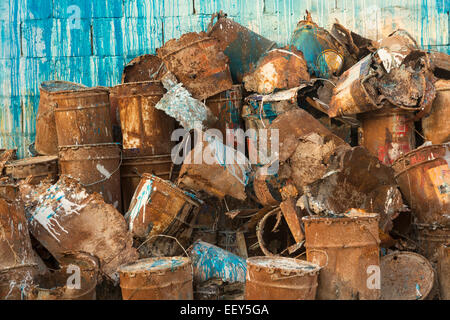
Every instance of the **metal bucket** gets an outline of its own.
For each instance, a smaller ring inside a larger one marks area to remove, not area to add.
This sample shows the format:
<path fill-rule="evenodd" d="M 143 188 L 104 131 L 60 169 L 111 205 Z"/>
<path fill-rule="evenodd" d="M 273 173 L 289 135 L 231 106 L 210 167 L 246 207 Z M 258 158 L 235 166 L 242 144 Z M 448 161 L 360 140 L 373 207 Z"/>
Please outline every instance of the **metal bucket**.
<path fill-rule="evenodd" d="M 415 149 L 415 131 L 413 119 L 414 113 L 397 108 L 384 108 L 373 112 L 363 113 L 360 117 L 361 125 L 358 136 L 358 144 L 366 148 L 382 162 L 387 165 L 391 165 L 393 161 L 405 154 Z"/>
<path fill-rule="evenodd" d="M 412 252 L 395 252 L 382 257 L 380 265 L 381 275 L 381 300 L 421 300 L 426 299 L 433 287 L 434 281 L 434 273 L 433 268 L 426 258 Z"/>
<path fill-rule="evenodd" d="M 174 144 L 171 140 L 171 135 L 175 127 L 175 120 L 169 116 L 163 111 L 159 110 L 154 107 L 165 93 L 165 90 L 160 81 L 145 81 L 141 82 L 127 83 L 113 87 L 110 91 L 112 107 L 119 110 L 123 139 L 124 157 L 131 157 L 170 154 Z"/>
<path fill-rule="evenodd" d="M 437 225 L 419 224 L 414 224 L 417 234 L 417 238 L 419 246 L 419 252 L 426 257 L 432 261 L 436 261 L 437 253 L 439 247 L 445 244 L 450 243 L 450 227 L 445 227 Z"/>
<path fill-rule="evenodd" d="M 140 182 L 134 194 L 128 212 L 124 215 L 129 227 L 129 229 L 133 236 L 140 238 L 148 238 L 162 234 L 174 236 L 192 219 L 196 212 L 194 208 L 199 207 L 200 203 L 195 199 L 169 181 L 160 178 L 150 174 L 144 173 Z M 149 243 L 153 242 L 157 239 L 153 238 Z"/>
<path fill-rule="evenodd" d="M 233 84 L 228 64 L 228 58 L 222 51 L 219 46 L 218 41 L 213 38 L 208 37 L 205 32 L 195 33 L 193 32 L 184 34 L 178 39 L 173 39 L 166 42 L 162 47 L 157 49 L 157 56 L 163 60 L 168 70 L 175 75 L 178 81 L 182 82 L 186 89 L 191 93 L 193 98 L 203 100 L 231 88 Z"/>
<path fill-rule="evenodd" d="M 79 180 L 82 185 L 90 192 L 96 192 L 101 194 L 106 202 L 111 204 L 119 211 L 122 207 L 121 199 L 120 178 L 121 152 L 119 146 L 113 143 L 100 144 L 61 146 L 59 148 L 59 161 L 61 170 L 61 174 L 69 175 L 74 178 Z"/>
<path fill-rule="evenodd" d="M 120 284 L 123 300 L 193 300 L 193 289 L 192 266 L 189 258 L 181 257 L 165 257 L 161 258 L 150 258 L 138 260 L 137 262 L 120 266 L 118 270 L 120 277 Z"/>
<path fill-rule="evenodd" d="M 448 214 L 450 211 L 450 173 L 448 160 L 450 149 L 450 143 L 434 145 L 419 148 L 414 150 L 395 161 L 392 166 L 396 174 L 395 176 L 401 191 L 408 204 L 412 210 L 416 218 L 416 222 L 422 224 L 440 224 L 444 226 L 450 226 L 450 217 Z"/>
<path fill-rule="evenodd" d="M 269 50 L 276 47 L 275 42 L 265 38 L 245 27 L 221 14 L 214 14 L 208 27 L 208 36 L 217 39 L 219 48 L 229 59 L 230 70 L 234 83 L 242 83 L 244 74 L 252 70 L 262 55 Z M 218 16 L 217 22 L 212 26 L 212 21 Z"/>
<path fill-rule="evenodd" d="M 173 163 L 171 159 L 171 154 L 167 155 L 161 155 L 141 157 L 123 158 L 120 171 L 121 180 L 122 200 L 124 211 L 125 213 L 129 208 L 130 203 L 136 189 L 144 173 L 150 173 L 163 179 L 171 180 L 173 171 Z"/>
<path fill-rule="evenodd" d="M 437 273 L 439 281 L 439 285 L 440 295 L 441 300 L 450 300 L 450 244 L 445 244 L 440 247 L 438 251 L 438 256 Z"/>
<path fill-rule="evenodd" d="M 245 300 L 315 300 L 319 272 L 321 268 L 317 265 L 306 261 L 291 258 L 273 257 L 252 257 L 247 259 L 247 269 L 245 289 Z"/>
<path fill-rule="evenodd" d="M 80 145 L 89 144 L 108 143 L 113 142 L 110 112 L 109 89 L 102 87 L 89 88 L 69 91 L 58 92 L 52 95 L 52 101 L 56 104 L 54 110 L 56 127 L 58 139 L 58 146 L 71 145 Z"/>
<path fill-rule="evenodd" d="M 31 175 L 32 177 L 29 183 L 33 184 L 37 184 L 41 181 L 47 178 L 52 182 L 55 182 L 58 178 L 58 156 L 43 156 L 28 158 L 12 161 L 5 165 L 5 173 L 15 179 L 24 179 Z"/>
<path fill-rule="evenodd" d="M 34 285 L 27 297 L 27 300 L 96 300 L 96 289 L 99 266 L 99 262 L 97 258 L 87 253 L 79 252 L 74 253 L 67 253 L 60 257 L 59 261 L 61 268 L 50 273 L 38 276 L 35 281 L 38 284 Z M 74 278 L 70 279 L 71 275 L 76 275 L 80 275 L 79 282 Z"/>
<path fill-rule="evenodd" d="M 430 141 L 434 144 L 438 144 L 450 141 L 450 80 L 446 80 L 440 79 L 434 84 L 436 89 L 436 97 L 432 104 L 431 113 L 429 116 L 422 118 L 422 125 L 423 133 L 427 141 Z"/>
<path fill-rule="evenodd" d="M 353 217 L 337 217 L 333 218 L 314 216 L 309 216 L 302 219 L 304 221 L 306 242 L 305 243 L 307 260 L 324 268 L 320 272 L 317 293 L 317 300 L 356 300 L 367 300 L 380 299 L 380 289 L 375 286 L 368 288 L 368 279 L 371 268 L 377 269 L 380 264 L 379 251 L 378 214 L 368 214 L 367 216 Z"/>

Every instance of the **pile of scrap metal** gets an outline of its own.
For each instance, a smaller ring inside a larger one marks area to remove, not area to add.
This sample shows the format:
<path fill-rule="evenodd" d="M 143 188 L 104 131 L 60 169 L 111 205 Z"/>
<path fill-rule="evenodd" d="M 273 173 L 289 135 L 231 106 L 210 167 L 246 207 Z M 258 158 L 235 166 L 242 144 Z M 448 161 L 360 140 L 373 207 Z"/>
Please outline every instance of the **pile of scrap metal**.
<path fill-rule="evenodd" d="M 139 56 L 124 67 L 121 84 L 111 87 L 92 87 L 61 81 L 46 81 L 41 84 L 34 157 L 16 160 L 14 150 L 2 150 L 0 189 L 0 299 L 450 299 L 448 245 L 450 241 L 450 127 L 447 114 L 450 103 L 449 55 L 422 50 L 407 32 L 399 29 L 380 41 L 367 40 L 336 22 L 329 32 L 315 24 L 310 14 L 296 26 L 288 45 L 282 47 L 231 20 L 221 12 L 213 15 L 207 32 L 189 33 L 165 43 L 156 53 Z"/>

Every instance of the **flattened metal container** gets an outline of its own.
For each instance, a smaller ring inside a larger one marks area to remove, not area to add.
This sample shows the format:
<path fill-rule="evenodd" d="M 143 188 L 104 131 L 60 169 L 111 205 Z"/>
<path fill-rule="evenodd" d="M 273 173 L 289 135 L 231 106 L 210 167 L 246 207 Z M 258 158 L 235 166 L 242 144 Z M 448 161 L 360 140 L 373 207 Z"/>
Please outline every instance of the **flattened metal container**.
<path fill-rule="evenodd" d="M 450 141 L 450 80 L 439 79 L 434 85 L 436 89 L 436 97 L 433 102 L 430 115 L 426 117 L 422 118 L 422 125 L 423 133 L 427 141 L 430 141 L 434 144 L 438 144 Z"/>
<path fill-rule="evenodd" d="M 307 260 L 322 267 L 319 276 L 319 285 L 317 291 L 317 300 L 375 300 L 380 298 L 380 289 L 375 286 L 367 286 L 371 268 L 378 268 L 380 264 L 379 251 L 378 214 L 369 214 L 368 216 L 352 217 L 337 217 L 333 218 L 314 216 L 309 216 L 302 219 L 304 223 L 306 240 L 305 244 Z"/>
<path fill-rule="evenodd" d="M 417 238 L 419 246 L 419 252 L 424 256 L 431 261 L 435 262 L 437 257 L 437 252 L 440 246 L 445 244 L 450 243 L 450 227 L 445 227 L 440 225 L 420 224 L 414 224 L 415 229 L 417 233 Z"/>
<path fill-rule="evenodd" d="M 190 195 L 179 188 L 169 181 L 160 178 L 150 174 L 144 173 L 140 182 L 134 194 L 128 212 L 124 215 L 129 227 L 129 229 L 134 236 L 140 238 L 148 238 L 161 234 L 174 235 L 190 221 L 196 212 L 194 208 L 199 206 L 199 202 L 193 199 Z M 157 240 L 153 237 L 153 241 Z"/>
<path fill-rule="evenodd" d="M 173 164 L 170 153 L 167 155 L 162 155 L 150 156 L 127 158 L 123 158 L 120 171 L 121 180 L 122 198 L 124 213 L 128 210 L 134 193 L 144 173 L 150 173 L 163 179 L 170 180 L 172 176 L 173 168 Z"/>
<path fill-rule="evenodd" d="M 167 69 L 175 75 L 178 80 L 182 83 L 195 99 L 202 100 L 231 88 L 233 84 L 228 63 L 229 59 L 220 48 L 218 41 L 213 38 L 208 37 L 205 32 L 195 33 L 194 32 L 184 34 L 178 39 L 173 39 L 166 42 L 162 47 L 157 50 L 158 57 L 162 59 Z"/>
<path fill-rule="evenodd" d="M 256 33 L 223 15 L 219 15 L 217 22 L 213 25 L 208 27 L 208 36 L 217 39 L 219 48 L 229 59 L 230 70 L 234 83 L 242 83 L 244 74 L 250 71 L 255 67 L 257 62 L 262 55 L 269 50 L 276 47 L 276 43 Z M 217 14 L 212 17 L 212 22 Z"/>
<path fill-rule="evenodd" d="M 55 104 L 55 120 L 58 139 L 58 146 L 92 144 L 113 142 L 110 112 L 109 89 L 102 87 L 89 88 L 53 93 L 52 100 Z"/>
<path fill-rule="evenodd" d="M 438 275 L 439 282 L 440 298 L 443 300 L 450 300 L 450 243 L 443 245 L 439 248 L 438 253 L 437 275 Z"/>
<path fill-rule="evenodd" d="M 38 153 L 42 155 L 56 155 L 58 152 L 58 140 L 54 112 L 56 105 L 56 103 L 52 101 L 52 97 L 55 93 L 63 91 L 79 90 L 87 87 L 85 85 L 63 81 L 46 81 L 41 83 L 39 88 L 40 94 L 40 99 L 38 108 L 38 112 L 36 120 L 36 129 L 35 148 Z"/>
<path fill-rule="evenodd" d="M 371 112 L 363 113 L 360 117 L 362 126 L 359 129 L 358 144 L 366 148 L 382 162 L 387 165 L 391 165 L 396 159 L 409 152 L 415 149 L 415 131 L 413 119 L 414 113 L 397 108 L 384 108 Z"/>
<path fill-rule="evenodd" d="M 321 268 L 317 265 L 306 261 L 296 259 L 279 257 L 252 257 L 247 259 L 247 269 L 245 289 L 245 300 L 315 300 L 316 291 L 318 284 L 318 276 Z"/>
<path fill-rule="evenodd" d="M 68 175 L 79 180 L 82 185 L 87 188 L 88 191 L 100 193 L 106 202 L 113 205 L 117 210 L 122 210 L 120 178 L 121 151 L 118 145 L 114 143 L 107 143 L 105 144 L 99 144 L 63 146 L 59 146 L 59 161 L 61 170 L 61 174 Z"/>
<path fill-rule="evenodd" d="M 219 278 L 230 283 L 235 282 L 240 282 L 244 284 L 247 267 L 245 259 L 240 257 L 209 243 L 201 241 L 196 241 L 192 246 L 189 253 L 194 269 L 194 281 L 199 283 L 210 279 L 211 278 Z"/>
<path fill-rule="evenodd" d="M 380 266 L 381 274 L 381 300 L 422 300 L 426 298 L 432 289 L 434 282 L 434 273 L 433 268 L 426 258 L 420 255 L 412 252 L 395 252 L 382 257 Z"/>
<path fill-rule="evenodd" d="M 450 143 L 427 146 L 416 149 L 398 159 L 392 164 L 398 184 L 403 195 L 414 214 L 419 224 L 440 224 L 446 226 L 450 226 L 450 172 L 449 165 Z"/>
<path fill-rule="evenodd" d="M 138 260 L 137 262 L 120 266 L 118 270 L 120 277 L 120 284 L 123 300 L 193 300 L 193 287 L 192 266 L 189 258 L 181 257 L 165 257 L 161 258 L 150 258 Z"/>
<path fill-rule="evenodd" d="M 113 108 L 119 109 L 123 141 L 124 157 L 131 157 L 170 154 L 174 144 L 171 140 L 171 135 L 175 127 L 175 120 L 169 116 L 163 111 L 159 110 L 154 107 L 165 93 L 165 90 L 160 81 L 144 81 L 117 85 L 111 89 L 111 101 Z"/>
<path fill-rule="evenodd" d="M 5 165 L 5 173 L 15 179 L 24 179 L 31 175 L 32 177 L 29 183 L 33 184 L 37 184 L 44 179 L 48 178 L 50 181 L 55 182 L 58 178 L 58 156 L 57 155 L 53 156 L 42 156 L 22 159 L 13 161 Z"/>

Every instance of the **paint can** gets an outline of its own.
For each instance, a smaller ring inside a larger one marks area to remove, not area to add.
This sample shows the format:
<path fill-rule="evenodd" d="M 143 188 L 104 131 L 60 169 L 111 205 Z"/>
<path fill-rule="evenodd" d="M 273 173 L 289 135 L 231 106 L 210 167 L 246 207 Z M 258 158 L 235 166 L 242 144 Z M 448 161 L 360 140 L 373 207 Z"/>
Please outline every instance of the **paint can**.
<path fill-rule="evenodd" d="M 308 216 L 302 218 L 305 229 L 305 243 L 307 260 L 322 267 L 319 277 L 319 285 L 317 291 L 317 300 L 377 300 L 380 296 L 380 288 L 368 286 L 368 278 L 372 269 L 376 270 L 380 267 L 379 248 L 380 243 L 378 229 L 379 214 L 365 214 L 360 216 L 348 217 L 330 217 Z"/>
<path fill-rule="evenodd" d="M 29 183 L 33 184 L 37 184 L 41 181 L 48 178 L 51 182 L 55 182 L 58 178 L 58 155 L 52 156 L 41 156 L 28 158 L 12 161 L 5 165 L 5 173 L 10 176 L 14 179 L 20 180 L 25 179 L 29 176 L 31 176 Z"/>
<path fill-rule="evenodd" d="M 124 67 L 121 80 L 121 83 L 138 82 L 156 80 L 160 80 L 167 71 L 162 60 L 158 56 L 150 54 L 144 54 L 133 59 Z"/>
<path fill-rule="evenodd" d="M 449 117 L 450 109 L 450 80 L 438 79 L 434 85 L 436 90 L 436 97 L 433 102 L 430 114 L 422 119 L 422 125 L 423 133 L 427 141 L 430 141 L 434 144 L 438 144 L 450 141 L 450 115 Z"/>
<path fill-rule="evenodd" d="M 450 242 L 439 247 L 438 254 L 437 272 L 439 285 L 440 295 L 441 300 L 450 300 L 450 246 Z"/>
<path fill-rule="evenodd" d="M 433 224 L 413 224 L 417 237 L 419 248 L 419 253 L 421 254 L 431 261 L 436 262 L 437 252 L 440 246 L 450 243 L 450 226 L 445 226 Z"/>
<path fill-rule="evenodd" d="M 153 258 L 141 259 L 133 263 L 120 266 L 118 270 L 120 277 L 120 284 L 123 300 L 193 300 L 193 288 L 192 265 L 188 257 L 161 257 L 159 258 Z"/>
<path fill-rule="evenodd" d="M 318 276 L 321 268 L 317 265 L 306 261 L 296 259 L 280 257 L 252 257 L 247 259 L 247 269 L 245 291 L 245 300 L 315 300 L 316 292 L 318 284 Z"/>

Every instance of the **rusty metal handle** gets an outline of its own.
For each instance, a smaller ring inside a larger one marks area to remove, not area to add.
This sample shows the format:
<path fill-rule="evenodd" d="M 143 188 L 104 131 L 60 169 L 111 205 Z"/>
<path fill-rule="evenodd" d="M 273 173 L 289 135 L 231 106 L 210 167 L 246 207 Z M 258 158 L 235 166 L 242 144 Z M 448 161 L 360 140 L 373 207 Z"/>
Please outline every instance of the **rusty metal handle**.
<path fill-rule="evenodd" d="M 88 187 L 105 181 L 109 180 L 120 168 L 122 164 L 122 158 L 123 160 L 122 154 L 122 150 L 118 149 L 120 150 L 120 161 L 118 167 L 111 173 L 110 173 L 109 177 L 105 177 L 105 178 L 95 182 L 88 184 L 82 184 L 80 181 L 80 184 L 84 187 Z"/>

